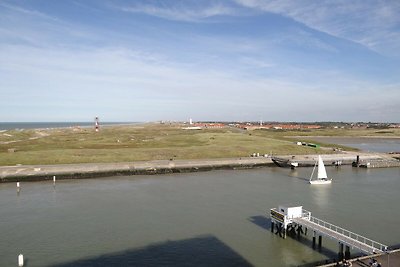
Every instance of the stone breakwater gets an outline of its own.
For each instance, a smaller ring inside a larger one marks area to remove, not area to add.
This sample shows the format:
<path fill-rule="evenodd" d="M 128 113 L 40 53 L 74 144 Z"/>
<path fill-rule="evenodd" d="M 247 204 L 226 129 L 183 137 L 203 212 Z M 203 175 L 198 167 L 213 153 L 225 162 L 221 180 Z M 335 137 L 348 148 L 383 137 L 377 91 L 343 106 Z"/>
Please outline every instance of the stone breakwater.
<path fill-rule="evenodd" d="M 68 179 L 91 178 L 112 176 L 125 175 L 146 175 L 190 172 L 205 171 L 221 169 L 241 169 L 265 166 L 272 166 L 273 164 L 270 158 L 258 157 L 260 158 L 243 158 L 196 160 L 167 160 L 149 161 L 126 163 L 94 163 L 72 164 L 50 165 L 30 165 L 4 166 L 0 167 L 0 182 L 29 181 L 52 180 L 54 175 L 59 179 Z"/>
<path fill-rule="evenodd" d="M 69 179 L 90 178 L 129 175 L 146 175 L 207 171 L 221 169 L 242 169 L 260 167 L 275 166 L 270 157 L 243 157 L 241 158 L 214 159 L 178 160 L 166 160 L 114 163 L 93 163 L 71 164 L 49 165 L 30 165 L 0 166 L 0 182 L 31 181 L 52 180 L 54 175 L 59 179 Z M 332 162 L 340 160 L 345 164 L 350 164 L 355 160 L 357 155 L 360 155 L 360 159 L 365 160 L 384 159 L 386 155 L 378 154 L 359 154 L 343 153 L 341 154 L 333 154 L 321 155 L 324 161 Z M 302 163 L 301 166 L 313 166 L 318 155 L 296 155 L 293 159 L 292 156 L 285 156 L 289 159 L 295 160 Z"/>

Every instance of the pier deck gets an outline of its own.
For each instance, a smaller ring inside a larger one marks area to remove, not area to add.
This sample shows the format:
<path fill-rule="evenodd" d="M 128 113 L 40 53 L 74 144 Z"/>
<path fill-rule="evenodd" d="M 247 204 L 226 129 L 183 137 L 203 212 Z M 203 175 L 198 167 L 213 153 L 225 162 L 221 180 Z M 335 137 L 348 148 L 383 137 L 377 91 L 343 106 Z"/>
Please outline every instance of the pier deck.
<path fill-rule="evenodd" d="M 339 259 L 343 259 L 343 247 L 346 246 L 345 258 L 349 258 L 350 254 L 350 248 L 356 249 L 368 255 L 386 252 L 388 251 L 388 246 L 345 229 L 312 216 L 310 211 L 305 210 L 300 206 L 293 207 L 283 206 L 279 206 L 278 210 L 275 208 L 270 210 L 271 222 L 271 231 L 274 231 L 274 227 L 276 223 L 277 234 L 286 238 L 286 232 L 292 233 L 297 231 L 297 234 L 302 233 L 304 228 L 306 234 L 309 230 L 313 231 L 313 248 L 315 245 L 316 234 L 319 236 L 318 246 L 320 247 L 322 242 L 322 236 L 325 236 L 335 240 L 339 243 Z"/>
<path fill-rule="evenodd" d="M 297 218 L 293 219 L 293 222 L 299 224 L 312 230 L 319 234 L 323 235 L 336 240 L 339 242 L 368 254 L 378 253 L 382 253 L 386 250 L 387 246 L 347 230 L 329 223 L 323 221 L 312 216 L 309 220 L 306 216 L 302 218 Z"/>

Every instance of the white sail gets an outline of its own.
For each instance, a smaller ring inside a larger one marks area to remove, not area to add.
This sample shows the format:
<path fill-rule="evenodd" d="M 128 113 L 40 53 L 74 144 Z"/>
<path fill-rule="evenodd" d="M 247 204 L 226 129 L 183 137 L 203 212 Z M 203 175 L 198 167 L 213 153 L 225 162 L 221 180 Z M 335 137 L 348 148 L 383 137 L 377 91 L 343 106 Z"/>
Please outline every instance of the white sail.
<path fill-rule="evenodd" d="M 317 179 L 313 180 L 312 178 L 314 173 L 315 167 L 316 169 L 317 162 L 313 169 L 312 174 L 311 174 L 309 183 L 318 185 L 319 184 L 329 184 L 333 181 L 330 179 L 328 179 L 325 167 L 321 157 L 319 155 L 318 162 L 318 170 Z"/>
<path fill-rule="evenodd" d="M 319 156 L 318 165 L 318 179 L 326 179 L 327 177 L 327 175 L 325 167 L 323 162 L 321 156 Z"/>

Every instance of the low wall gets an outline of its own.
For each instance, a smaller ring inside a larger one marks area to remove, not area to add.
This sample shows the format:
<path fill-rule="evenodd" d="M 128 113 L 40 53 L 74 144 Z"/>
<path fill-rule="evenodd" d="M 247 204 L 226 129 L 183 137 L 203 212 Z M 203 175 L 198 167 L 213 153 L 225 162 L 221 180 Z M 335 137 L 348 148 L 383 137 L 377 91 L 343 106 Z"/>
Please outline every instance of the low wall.
<path fill-rule="evenodd" d="M 43 165 L 37 166 L 28 165 L 0 167 L 0 182 L 33 181 L 52 180 L 55 175 L 58 179 L 74 179 L 93 178 L 115 176 L 142 175 L 149 175 L 175 173 L 180 173 L 204 171 L 208 171 L 222 169 L 242 169 L 266 166 L 275 166 L 269 158 L 240 158 L 238 159 L 225 159 L 203 160 L 172 160 L 126 163 L 110 163 L 88 164 Z"/>

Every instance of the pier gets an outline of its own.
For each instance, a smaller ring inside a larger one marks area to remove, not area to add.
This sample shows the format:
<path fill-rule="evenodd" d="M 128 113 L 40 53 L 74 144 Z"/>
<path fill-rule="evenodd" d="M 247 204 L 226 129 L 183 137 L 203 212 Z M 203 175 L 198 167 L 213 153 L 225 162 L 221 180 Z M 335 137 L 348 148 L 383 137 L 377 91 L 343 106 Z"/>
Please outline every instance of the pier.
<path fill-rule="evenodd" d="M 341 154 L 326 154 L 321 156 L 326 166 L 331 166 L 352 165 L 353 167 L 370 168 L 381 168 L 396 167 L 400 167 L 400 160 L 390 155 L 382 153 L 375 153 L 369 154 L 364 153 L 360 155 L 360 153 L 356 154 L 348 153 L 343 153 Z M 292 156 L 271 156 L 271 159 L 274 164 L 280 167 L 285 167 L 293 169 L 297 167 L 313 167 L 317 159 L 318 155 L 294 155 Z"/>
<path fill-rule="evenodd" d="M 271 224 L 271 230 L 285 239 L 287 234 L 295 234 L 299 235 L 302 233 L 306 234 L 311 231 L 313 235 L 313 249 L 316 245 L 316 239 L 318 235 L 318 247 L 322 247 L 322 237 L 324 236 L 337 241 L 339 245 L 338 259 L 341 260 L 350 258 L 350 248 L 356 249 L 368 255 L 378 253 L 382 253 L 387 251 L 388 246 L 335 225 L 312 216 L 310 211 L 305 210 L 300 206 L 291 207 L 287 206 L 279 206 L 279 209 L 274 208 L 270 210 Z"/>
<path fill-rule="evenodd" d="M 398 160 L 374 160 L 370 161 L 359 164 L 359 167 L 364 168 L 381 168 L 396 167 L 400 167 L 400 161 Z"/>

